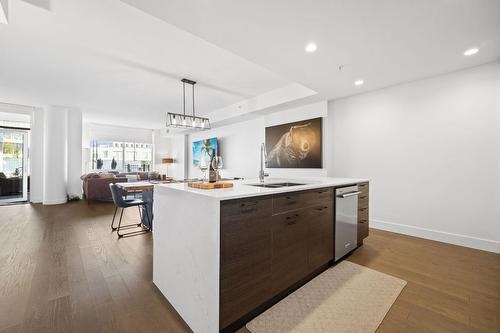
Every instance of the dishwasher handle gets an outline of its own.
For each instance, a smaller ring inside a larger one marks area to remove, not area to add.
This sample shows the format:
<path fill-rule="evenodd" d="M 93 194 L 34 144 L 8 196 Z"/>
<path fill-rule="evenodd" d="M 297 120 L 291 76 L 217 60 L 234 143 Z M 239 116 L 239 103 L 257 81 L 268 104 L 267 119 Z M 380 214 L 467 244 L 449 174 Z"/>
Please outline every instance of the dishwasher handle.
<path fill-rule="evenodd" d="M 350 192 L 338 195 L 336 196 L 339 198 L 346 198 L 354 196 L 357 196 L 363 192 L 360 191 L 353 191 L 355 192 Z"/>

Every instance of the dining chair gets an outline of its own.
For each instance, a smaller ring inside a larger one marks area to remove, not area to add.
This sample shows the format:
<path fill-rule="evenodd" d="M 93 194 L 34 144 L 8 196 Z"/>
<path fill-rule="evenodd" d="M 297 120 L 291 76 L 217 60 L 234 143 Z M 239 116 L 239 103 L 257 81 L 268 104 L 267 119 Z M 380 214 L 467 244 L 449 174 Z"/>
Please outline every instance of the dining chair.
<path fill-rule="evenodd" d="M 119 238 L 126 236 L 132 236 L 141 234 L 149 232 L 149 229 L 144 229 L 138 230 L 125 233 L 119 233 L 123 229 L 134 228 L 141 227 L 142 223 L 141 207 L 142 207 L 146 204 L 143 200 L 139 199 L 124 199 L 122 191 L 116 184 L 109 184 L 112 196 L 113 201 L 116 206 L 112 221 L 111 226 L 112 231 L 116 231 Z M 138 207 L 141 222 L 137 223 L 134 223 L 122 226 L 121 224 L 124 210 L 130 207 Z M 121 211 L 118 226 L 115 228 L 114 224 L 118 208 L 121 208 Z"/>

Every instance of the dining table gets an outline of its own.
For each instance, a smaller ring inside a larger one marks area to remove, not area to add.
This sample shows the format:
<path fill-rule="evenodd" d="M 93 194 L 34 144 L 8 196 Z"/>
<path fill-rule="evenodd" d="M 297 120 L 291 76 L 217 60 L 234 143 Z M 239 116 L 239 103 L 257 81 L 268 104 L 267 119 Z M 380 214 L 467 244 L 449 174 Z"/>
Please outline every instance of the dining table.
<path fill-rule="evenodd" d="M 142 209 L 141 218 L 141 222 L 144 227 L 150 230 L 154 229 L 153 228 L 153 192 L 155 183 L 148 181 L 139 181 L 135 182 L 116 183 L 117 186 L 126 192 L 126 195 L 133 194 L 141 193 L 141 198 L 144 202 Z"/>

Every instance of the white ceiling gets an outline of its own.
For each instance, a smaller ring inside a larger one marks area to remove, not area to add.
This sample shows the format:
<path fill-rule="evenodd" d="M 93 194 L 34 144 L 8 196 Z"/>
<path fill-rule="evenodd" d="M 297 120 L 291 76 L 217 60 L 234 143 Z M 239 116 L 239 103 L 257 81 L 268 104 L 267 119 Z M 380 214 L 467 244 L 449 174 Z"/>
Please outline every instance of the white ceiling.
<path fill-rule="evenodd" d="M 341 97 L 490 62 L 500 58 L 500 0 L 271 0 L 236 1 L 232 0 L 121 0 L 130 4 L 234 53 L 318 92 L 328 99 Z M 303 52 L 308 41 L 315 41 L 318 46 L 316 53 L 310 54 Z M 479 47 L 481 52 L 471 57 L 463 57 L 464 50 L 473 46 Z M 355 87 L 352 82 L 362 78 L 366 83 L 360 87 Z M 340 65 L 346 65 L 342 72 L 337 71 Z"/>
<path fill-rule="evenodd" d="M 0 24 L 0 102 L 36 105 L 54 104 L 78 107 L 83 111 L 88 121 L 148 128 L 159 128 L 164 126 L 166 111 L 180 112 L 182 105 L 182 92 L 180 78 L 186 77 L 200 82 L 196 86 L 196 112 L 203 114 L 290 84 L 274 73 L 117 0 L 51 0 L 49 10 L 18 0 L 9 0 L 9 25 Z"/>
<path fill-rule="evenodd" d="M 500 59 L 500 0 L 313 0 L 232 1 L 228 0 L 43 0 L 33 1 L 9 0 L 9 25 L 0 24 L 0 102 L 35 105 L 56 104 L 80 107 L 88 121 L 137 127 L 163 128 L 166 111 L 179 111 L 182 104 L 180 78 L 185 77 L 197 80 L 196 105 L 199 113 L 206 114 L 296 82 L 321 94 L 318 98 L 332 99 L 486 63 Z M 313 40 L 318 44 L 318 52 L 311 54 L 304 52 L 304 45 Z M 473 46 L 480 47 L 480 52 L 472 57 L 463 57 L 463 50 Z M 352 85 L 355 79 L 364 79 L 365 84 L 359 88 Z M 339 65 L 345 65 L 344 71 L 338 72 Z"/>

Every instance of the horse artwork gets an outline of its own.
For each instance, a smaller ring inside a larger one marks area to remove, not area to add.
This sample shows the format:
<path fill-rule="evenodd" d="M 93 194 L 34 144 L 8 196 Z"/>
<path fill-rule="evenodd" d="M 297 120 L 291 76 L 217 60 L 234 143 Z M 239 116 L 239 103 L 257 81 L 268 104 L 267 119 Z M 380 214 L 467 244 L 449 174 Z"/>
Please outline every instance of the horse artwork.
<path fill-rule="evenodd" d="M 267 168 L 322 168 L 322 118 L 316 118 L 307 120 L 280 125 L 270 127 L 266 127 L 266 137 L 267 163 Z"/>

